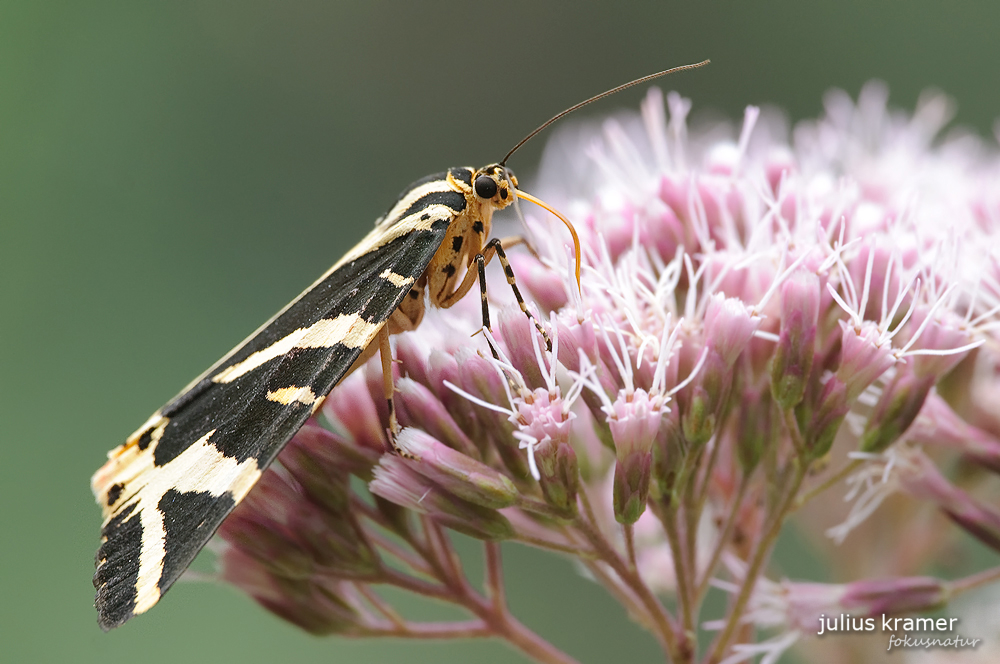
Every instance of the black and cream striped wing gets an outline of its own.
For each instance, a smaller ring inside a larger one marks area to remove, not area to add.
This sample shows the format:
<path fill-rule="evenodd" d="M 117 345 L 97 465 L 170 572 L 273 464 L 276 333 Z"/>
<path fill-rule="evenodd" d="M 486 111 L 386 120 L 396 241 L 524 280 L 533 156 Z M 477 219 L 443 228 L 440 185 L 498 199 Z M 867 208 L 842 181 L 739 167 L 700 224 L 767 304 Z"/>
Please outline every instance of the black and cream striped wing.
<path fill-rule="evenodd" d="M 107 630 L 152 607 L 183 571 L 290 438 L 310 416 L 315 406 L 346 374 L 426 268 L 445 237 L 449 224 L 465 209 L 465 197 L 452 189 L 443 174 L 414 183 L 368 237 L 283 311 L 156 413 L 121 446 L 109 453 L 109 461 L 96 473 L 91 483 L 105 516 L 94 581 L 100 625 Z"/>

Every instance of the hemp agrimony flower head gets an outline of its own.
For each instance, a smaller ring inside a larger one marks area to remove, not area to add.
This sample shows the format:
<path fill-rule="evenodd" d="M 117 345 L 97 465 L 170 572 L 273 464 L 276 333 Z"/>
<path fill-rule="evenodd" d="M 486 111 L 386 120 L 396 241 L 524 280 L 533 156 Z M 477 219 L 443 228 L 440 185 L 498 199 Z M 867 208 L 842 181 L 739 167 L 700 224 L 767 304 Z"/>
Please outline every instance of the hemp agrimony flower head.
<path fill-rule="evenodd" d="M 944 97 L 926 96 L 912 116 L 887 111 L 885 88 L 871 83 L 855 103 L 841 91 L 829 94 L 824 118 L 799 125 L 788 140 L 780 120 L 750 106 L 733 136 L 723 127 L 688 129 L 689 100 L 651 90 L 639 116 L 608 120 L 598 129 L 565 130 L 549 145 L 535 189 L 575 222 L 583 245 L 581 290 L 576 287 L 572 252 L 563 226 L 533 218 L 529 240 L 536 254 L 512 252 L 510 262 L 552 349 L 516 307 L 501 277 L 489 281 L 494 327 L 477 335 L 481 311 L 475 297 L 427 314 L 420 329 L 395 337 L 400 456 L 388 453 L 381 367 L 370 363 L 345 380 L 221 528 L 220 577 L 240 587 L 266 608 L 309 631 L 357 636 L 499 637 L 540 662 L 574 662 L 512 617 L 504 600 L 500 541 L 518 542 L 571 557 L 659 642 L 669 662 L 737 662 L 762 653 L 772 662 L 791 644 L 849 652 L 833 638 L 815 639 L 820 613 L 901 614 L 941 607 L 962 591 L 1000 577 L 996 568 L 956 581 L 917 576 L 966 533 L 1000 551 L 1000 479 L 1000 337 L 1000 164 L 995 151 L 972 137 L 937 138 L 951 111 Z M 811 515 L 801 526 L 827 549 L 849 542 L 831 558 L 837 585 L 770 580 L 769 558 L 780 531 L 800 509 Z M 430 623 L 397 613 L 377 591 L 392 586 L 465 608 L 469 621 Z M 484 588 L 464 576 L 447 531 L 482 540 L 487 572 Z M 732 596 L 722 614 L 702 613 L 703 600 L 714 583 Z M 870 526 L 892 493 L 892 525 L 876 537 Z M 717 631 L 710 642 L 697 642 L 700 625 Z M 771 631 L 758 644 L 750 625 Z"/>

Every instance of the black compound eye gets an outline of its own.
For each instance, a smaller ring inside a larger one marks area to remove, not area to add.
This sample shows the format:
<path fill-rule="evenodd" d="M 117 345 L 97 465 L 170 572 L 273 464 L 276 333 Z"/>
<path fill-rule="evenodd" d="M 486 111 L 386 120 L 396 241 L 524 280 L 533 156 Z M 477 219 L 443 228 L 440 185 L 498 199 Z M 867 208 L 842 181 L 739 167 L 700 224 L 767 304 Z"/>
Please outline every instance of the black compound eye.
<path fill-rule="evenodd" d="M 475 181 L 475 192 L 480 198 L 491 199 L 497 194 L 498 188 L 496 182 L 489 176 L 484 174 L 477 177 Z"/>

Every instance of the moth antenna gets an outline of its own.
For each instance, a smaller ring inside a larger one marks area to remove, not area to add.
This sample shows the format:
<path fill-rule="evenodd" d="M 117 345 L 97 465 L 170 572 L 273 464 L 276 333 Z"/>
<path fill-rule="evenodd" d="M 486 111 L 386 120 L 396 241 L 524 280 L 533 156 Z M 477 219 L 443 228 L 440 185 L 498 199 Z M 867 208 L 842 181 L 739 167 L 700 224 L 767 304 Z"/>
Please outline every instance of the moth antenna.
<path fill-rule="evenodd" d="M 505 165 L 507 160 L 524 144 L 556 121 L 573 112 L 591 103 L 629 88 L 672 73 L 698 68 L 709 64 L 710 60 L 705 60 L 698 63 L 680 66 L 644 76 L 613 88 L 582 101 L 566 109 L 552 117 L 530 133 L 513 147 L 499 163 L 501 167 Z"/>

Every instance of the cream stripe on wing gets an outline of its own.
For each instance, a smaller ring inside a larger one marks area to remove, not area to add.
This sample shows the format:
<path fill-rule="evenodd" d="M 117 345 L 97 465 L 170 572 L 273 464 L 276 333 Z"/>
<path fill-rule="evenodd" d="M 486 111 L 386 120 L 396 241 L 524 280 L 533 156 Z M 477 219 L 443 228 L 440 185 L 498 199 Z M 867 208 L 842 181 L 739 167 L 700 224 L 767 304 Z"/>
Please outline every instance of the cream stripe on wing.
<path fill-rule="evenodd" d="M 412 284 L 415 281 L 413 277 L 405 277 L 394 272 L 390 269 L 387 269 L 378 276 L 387 280 L 394 285 L 400 288 L 404 286 Z"/>
<path fill-rule="evenodd" d="M 312 405 L 318 398 L 309 386 L 297 387 L 299 386 L 291 386 L 267 392 L 266 398 L 271 401 L 284 405 L 290 405 L 297 402 L 306 405 Z"/>
<path fill-rule="evenodd" d="M 155 604 L 160 597 L 159 582 L 163 572 L 166 537 L 163 515 L 157 508 L 162 497 L 171 489 L 181 493 L 209 493 L 217 498 L 229 492 L 235 503 L 239 503 L 262 474 L 254 457 L 241 462 L 224 455 L 208 441 L 216 430 L 212 430 L 167 464 L 153 468 L 153 453 L 144 455 L 147 465 L 136 481 L 149 480 L 127 503 L 121 505 L 117 513 L 135 503 L 138 510 L 127 517 L 125 523 L 138 515 L 142 525 L 142 538 L 134 614 L 142 613 Z"/>
<path fill-rule="evenodd" d="M 286 354 L 295 348 L 325 348 L 340 344 L 350 348 L 365 348 L 384 323 L 364 321 L 358 313 L 340 315 L 333 319 L 322 319 L 307 328 L 300 328 L 282 338 L 265 348 L 252 354 L 242 361 L 228 367 L 212 378 L 214 383 L 229 383 L 261 366 L 271 360 Z"/>

